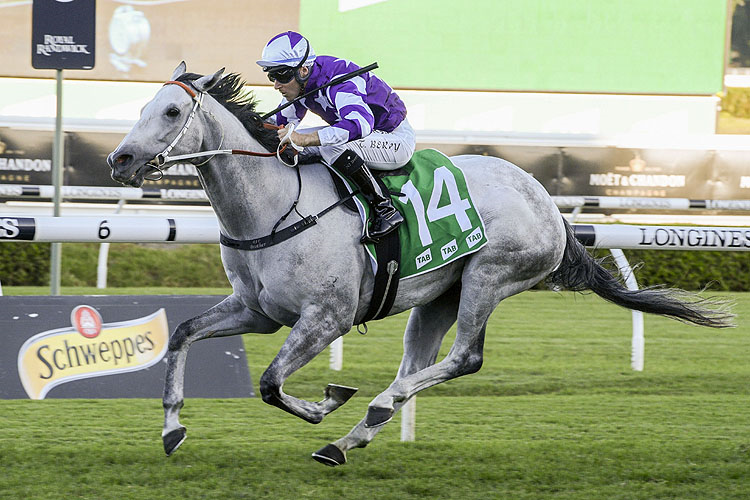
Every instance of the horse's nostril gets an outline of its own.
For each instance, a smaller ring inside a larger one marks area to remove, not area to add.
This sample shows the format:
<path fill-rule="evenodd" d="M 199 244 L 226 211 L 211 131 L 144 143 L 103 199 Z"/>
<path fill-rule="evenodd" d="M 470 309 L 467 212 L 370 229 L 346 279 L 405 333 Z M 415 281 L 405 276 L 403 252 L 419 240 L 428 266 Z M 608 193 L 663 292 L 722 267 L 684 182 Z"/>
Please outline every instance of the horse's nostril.
<path fill-rule="evenodd" d="M 114 154 L 110 154 L 107 158 L 107 162 L 112 169 L 117 168 L 126 168 L 130 166 L 134 160 L 133 155 L 127 154 L 120 154 L 115 156 Z"/>
<path fill-rule="evenodd" d="M 119 166 L 121 166 L 129 164 L 133 159 L 133 155 L 123 154 L 118 156 L 115 159 L 115 164 Z"/>

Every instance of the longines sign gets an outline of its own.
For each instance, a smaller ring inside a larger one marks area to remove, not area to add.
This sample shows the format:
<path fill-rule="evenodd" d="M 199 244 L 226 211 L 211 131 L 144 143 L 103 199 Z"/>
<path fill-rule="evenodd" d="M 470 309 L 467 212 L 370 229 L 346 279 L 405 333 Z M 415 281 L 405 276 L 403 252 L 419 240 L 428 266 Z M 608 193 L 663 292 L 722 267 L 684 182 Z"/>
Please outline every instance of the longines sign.
<path fill-rule="evenodd" d="M 93 69 L 95 62 L 95 22 L 96 4 L 95 0 L 34 0 L 32 12 L 32 66 L 36 69 Z"/>

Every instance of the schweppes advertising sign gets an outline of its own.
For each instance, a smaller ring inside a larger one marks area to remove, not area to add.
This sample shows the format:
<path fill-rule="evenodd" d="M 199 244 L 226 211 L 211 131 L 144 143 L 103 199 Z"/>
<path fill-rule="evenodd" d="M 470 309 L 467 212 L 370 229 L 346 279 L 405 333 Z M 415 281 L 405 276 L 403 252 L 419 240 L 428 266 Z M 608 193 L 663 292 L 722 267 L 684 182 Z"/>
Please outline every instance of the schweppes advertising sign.
<path fill-rule="evenodd" d="M 150 315 L 136 319 L 114 323 L 104 324 L 100 314 L 95 308 L 85 305 L 78 305 L 71 313 L 72 326 L 42 332 L 28 339 L 21 348 L 18 355 L 18 370 L 20 379 L 29 399 L 43 399 L 51 389 L 61 384 L 75 380 L 136 371 L 152 366 L 162 359 L 167 349 L 169 331 L 166 313 L 163 308 Z"/>

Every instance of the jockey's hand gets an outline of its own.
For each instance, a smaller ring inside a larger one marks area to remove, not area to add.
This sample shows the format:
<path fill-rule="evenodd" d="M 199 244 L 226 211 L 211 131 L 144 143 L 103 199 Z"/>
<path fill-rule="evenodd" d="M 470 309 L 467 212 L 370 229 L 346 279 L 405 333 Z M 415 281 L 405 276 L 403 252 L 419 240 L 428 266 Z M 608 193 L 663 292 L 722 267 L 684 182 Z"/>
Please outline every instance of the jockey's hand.
<path fill-rule="evenodd" d="M 321 145 L 318 137 L 317 131 L 309 134 L 304 134 L 293 131 L 290 137 L 293 143 L 301 147 L 314 146 Z M 288 131 L 286 125 L 277 131 L 277 134 L 280 141 L 286 137 Z"/>

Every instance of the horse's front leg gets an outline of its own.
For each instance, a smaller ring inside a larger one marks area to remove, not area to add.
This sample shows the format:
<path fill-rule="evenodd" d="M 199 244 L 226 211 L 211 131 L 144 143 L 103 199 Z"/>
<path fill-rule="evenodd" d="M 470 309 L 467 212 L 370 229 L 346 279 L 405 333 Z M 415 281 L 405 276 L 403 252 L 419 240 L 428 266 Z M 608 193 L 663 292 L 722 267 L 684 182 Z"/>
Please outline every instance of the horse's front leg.
<path fill-rule="evenodd" d="M 281 326 L 266 317 L 246 308 L 233 294 L 201 315 L 181 323 L 170 337 L 167 356 L 166 376 L 163 400 L 165 418 L 162 436 L 165 451 L 168 457 L 181 445 L 186 436 L 186 429 L 179 423 L 179 413 L 184 403 L 184 374 L 188 350 L 193 342 L 213 336 L 226 336 L 244 333 L 272 333 L 278 330 Z"/>
<path fill-rule="evenodd" d="M 341 312 L 317 306 L 309 306 L 302 313 L 276 357 L 261 377 L 259 386 L 263 401 L 286 411 L 311 423 L 319 423 L 326 415 L 342 405 L 351 398 L 358 389 L 334 384 L 329 384 L 325 391 L 325 398 L 319 402 L 311 402 L 285 394 L 282 389 L 284 381 L 296 371 L 305 365 L 337 338 L 345 334 L 351 327 L 351 323 L 342 318 Z"/>

